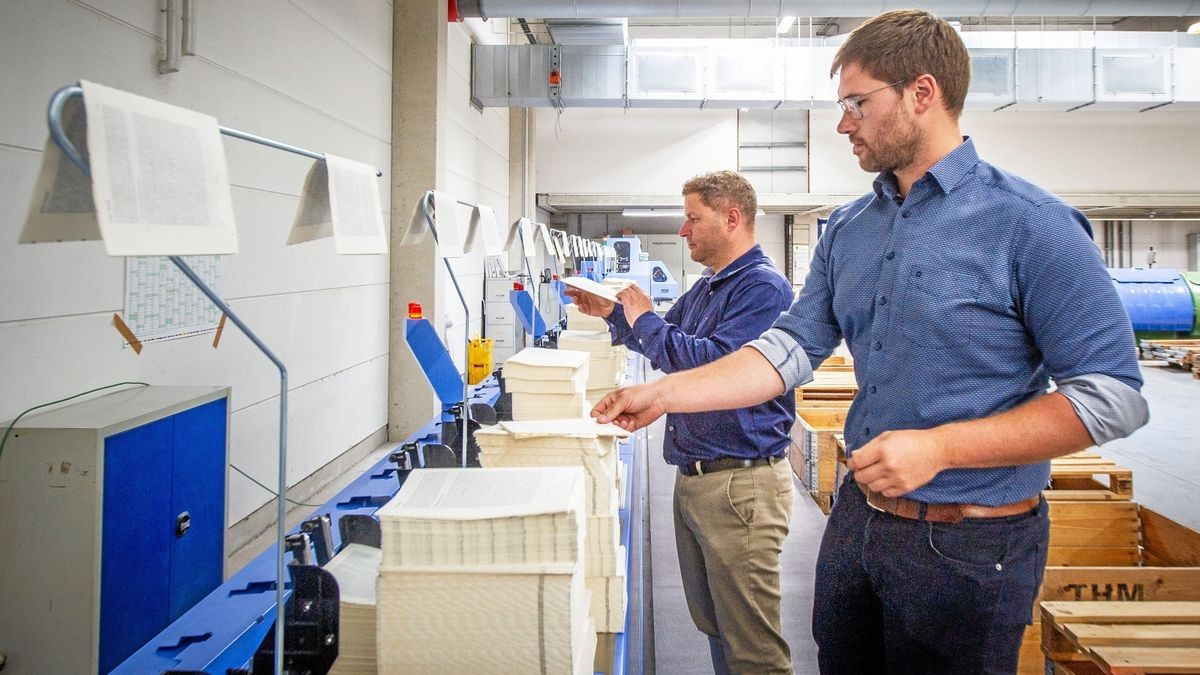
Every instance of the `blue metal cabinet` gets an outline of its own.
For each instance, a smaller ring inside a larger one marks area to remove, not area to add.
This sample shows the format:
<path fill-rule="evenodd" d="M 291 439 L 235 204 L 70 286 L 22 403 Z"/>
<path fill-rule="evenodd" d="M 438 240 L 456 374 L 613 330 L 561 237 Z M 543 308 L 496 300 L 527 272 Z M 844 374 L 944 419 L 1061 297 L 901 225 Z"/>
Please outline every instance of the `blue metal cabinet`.
<path fill-rule="evenodd" d="M 221 583 L 224 521 L 224 480 L 226 399 L 220 399 L 107 438 L 105 445 L 101 571 L 99 672 L 107 673 Z"/>
<path fill-rule="evenodd" d="M 228 389 L 207 387 L 145 387 L 119 392 L 20 420 L 0 461 L 0 508 L 16 517 L 0 523 L 0 539 L 14 544 L 1 554 L 0 596 L 23 601 L 0 603 L 0 646 L 13 673 L 109 672 L 223 581 L 226 506 Z"/>

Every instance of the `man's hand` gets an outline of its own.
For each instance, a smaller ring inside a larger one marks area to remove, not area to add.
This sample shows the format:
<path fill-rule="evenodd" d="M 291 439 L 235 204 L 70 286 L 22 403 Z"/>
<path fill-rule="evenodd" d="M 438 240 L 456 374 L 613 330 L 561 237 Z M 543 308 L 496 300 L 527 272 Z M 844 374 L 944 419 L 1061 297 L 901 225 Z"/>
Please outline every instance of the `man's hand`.
<path fill-rule="evenodd" d="M 565 294 L 574 302 L 582 313 L 591 316 L 606 318 L 611 315 L 615 305 L 614 303 L 591 293 L 569 286 L 564 289 Z"/>
<path fill-rule="evenodd" d="M 591 416 L 601 423 L 612 423 L 631 432 L 648 425 L 667 412 L 659 398 L 659 393 L 653 384 L 642 384 L 616 390 L 606 395 L 591 411 Z"/>
<path fill-rule="evenodd" d="M 653 310 L 653 300 L 647 292 L 635 284 L 631 285 L 620 291 L 617 296 L 623 307 L 624 314 L 628 324 L 632 327 L 638 318 L 643 314 Z"/>
<path fill-rule="evenodd" d="M 887 497 L 899 497 L 918 488 L 932 480 L 939 472 L 948 467 L 945 444 L 941 435 L 935 430 L 899 430 L 884 432 L 875 439 L 854 451 L 848 462 L 848 466 L 859 484 Z"/>

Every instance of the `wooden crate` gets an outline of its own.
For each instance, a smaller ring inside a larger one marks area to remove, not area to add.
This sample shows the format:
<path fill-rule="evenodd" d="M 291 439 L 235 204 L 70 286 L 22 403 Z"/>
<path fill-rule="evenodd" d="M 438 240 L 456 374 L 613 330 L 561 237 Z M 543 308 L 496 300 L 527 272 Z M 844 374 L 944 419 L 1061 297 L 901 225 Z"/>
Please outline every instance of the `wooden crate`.
<path fill-rule="evenodd" d="M 1132 470 L 1120 466 L 1111 460 L 1086 452 L 1081 452 L 1054 459 L 1051 463 L 1051 487 L 1044 493 L 1047 499 L 1053 501 L 1100 501 L 1113 500 L 1122 501 L 1132 499 L 1133 491 Z"/>
<path fill-rule="evenodd" d="M 1131 502 L 1113 502 L 1126 511 L 1133 506 L 1139 532 L 1137 556 L 1125 566 L 1053 565 L 1055 536 L 1053 520 L 1055 506 L 1052 502 L 1051 564 L 1045 569 L 1040 599 L 1044 601 L 1099 602 L 1139 602 L 1200 600 L 1200 534 L 1145 507 Z M 1045 657 L 1041 649 L 1042 635 L 1040 610 L 1035 608 L 1033 618 L 1034 624 L 1028 628 L 1021 650 L 1019 674 L 1026 675 L 1045 673 Z M 1060 542 L 1080 543 L 1081 535 L 1073 530 L 1087 519 L 1072 519 L 1057 532 Z M 1095 665 L 1088 663 L 1071 663 L 1072 670 L 1059 669 L 1054 672 L 1076 672 L 1080 674 L 1103 671 L 1087 670 Z M 1098 516 L 1099 521 L 1112 522 L 1113 513 Z M 1105 510 L 1110 504 L 1093 502 L 1089 505 Z M 1124 561 L 1132 556 L 1122 555 Z"/>
<path fill-rule="evenodd" d="M 1131 501 L 1049 501 L 1050 535 L 1048 566 L 1122 566 L 1137 565 L 1140 560 L 1139 536 L 1140 528 L 1138 505 Z"/>
<path fill-rule="evenodd" d="M 1178 673 L 1200 673 L 1200 601 L 1149 601 L 1133 603 L 1101 603 L 1081 601 L 1051 601 L 1042 603 L 1042 648 L 1048 659 L 1069 669 L 1076 663 L 1090 664 L 1107 674 Z M 1088 672 L 1081 667 L 1074 672 Z"/>
<path fill-rule="evenodd" d="M 792 440 L 789 451 L 789 460 L 800 481 L 824 513 L 828 513 L 831 507 L 837 472 L 837 446 L 835 435 L 842 433 L 848 409 L 844 407 L 837 408 L 825 407 L 798 407 L 796 421 L 791 432 Z"/>
<path fill-rule="evenodd" d="M 818 369 L 814 374 L 813 381 L 796 389 L 796 397 L 797 403 L 819 400 L 828 401 L 852 401 L 858 392 L 857 383 L 853 371 L 841 372 L 822 369 Z"/>

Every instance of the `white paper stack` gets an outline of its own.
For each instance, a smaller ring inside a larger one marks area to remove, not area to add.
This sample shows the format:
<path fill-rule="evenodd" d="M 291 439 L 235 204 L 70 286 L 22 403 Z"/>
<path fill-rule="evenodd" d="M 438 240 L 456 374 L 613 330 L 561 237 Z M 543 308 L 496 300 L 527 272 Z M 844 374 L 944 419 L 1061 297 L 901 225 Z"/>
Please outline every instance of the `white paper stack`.
<path fill-rule="evenodd" d="M 356 544 L 349 544 L 324 567 L 338 582 L 340 598 L 339 635 L 338 656 L 329 673 L 335 675 L 374 674 L 378 672 L 376 657 L 376 584 L 382 553 L 380 549 Z"/>
<path fill-rule="evenodd" d="M 589 408 L 585 397 L 588 374 L 588 353 L 557 349 L 527 348 L 504 361 L 503 374 L 507 391 L 512 392 L 514 420 L 538 420 L 588 416 Z"/>
<path fill-rule="evenodd" d="M 620 386 L 625 382 L 628 366 L 628 349 L 623 345 L 613 345 L 608 331 L 596 332 L 573 330 L 565 330 L 558 337 L 558 347 L 562 349 L 585 352 L 589 354 L 587 388 L 586 399 L 594 404 L 606 394 Z"/>
<path fill-rule="evenodd" d="M 591 593 L 592 617 L 596 623 L 597 631 L 605 633 L 618 633 L 624 631 L 625 615 L 627 604 L 627 581 L 624 566 L 616 573 L 603 577 L 589 576 L 586 580 L 586 588 Z"/>
<path fill-rule="evenodd" d="M 485 467 L 539 466 L 582 466 L 586 474 L 586 542 L 584 548 L 584 569 L 589 586 L 611 587 L 610 580 L 620 576 L 623 582 L 627 551 L 620 545 L 619 488 L 622 482 L 618 442 L 629 434 L 615 425 L 602 425 L 589 418 L 552 420 L 505 422 L 478 430 L 475 437 L 481 448 L 480 461 Z M 616 602 L 613 597 L 592 597 L 591 616 L 601 632 L 621 631 L 624 621 L 624 601 Z"/>
<path fill-rule="evenodd" d="M 378 584 L 378 673 L 591 673 L 596 641 L 583 572 L 583 552 L 585 527 L 584 474 L 578 467 L 552 468 L 419 469 L 411 473 L 397 496 L 380 510 L 383 552 Z"/>
<path fill-rule="evenodd" d="M 591 316 L 583 313 L 579 310 L 578 306 L 572 303 L 564 306 L 567 318 L 567 328 L 570 330 L 576 330 L 592 332 L 604 331 L 608 331 L 608 324 L 603 318 Z"/>

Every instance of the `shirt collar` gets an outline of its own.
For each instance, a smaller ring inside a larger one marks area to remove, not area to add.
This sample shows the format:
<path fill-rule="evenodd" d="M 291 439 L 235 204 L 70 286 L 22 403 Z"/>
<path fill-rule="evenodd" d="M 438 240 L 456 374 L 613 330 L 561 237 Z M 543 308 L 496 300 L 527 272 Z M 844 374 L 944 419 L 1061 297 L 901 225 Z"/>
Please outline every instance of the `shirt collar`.
<path fill-rule="evenodd" d="M 764 255 L 760 245 L 756 244 L 754 246 L 723 269 L 719 273 L 713 274 L 710 268 L 706 268 L 705 273 L 708 278 L 709 283 L 715 283 L 732 276 L 754 263 Z"/>
<path fill-rule="evenodd" d="M 970 136 L 964 136 L 962 144 L 957 147 L 931 167 L 926 173 L 944 194 L 950 193 L 979 162 L 979 156 Z M 891 169 L 878 174 L 873 183 L 873 189 L 877 196 L 894 199 L 899 192 L 897 179 Z"/>

